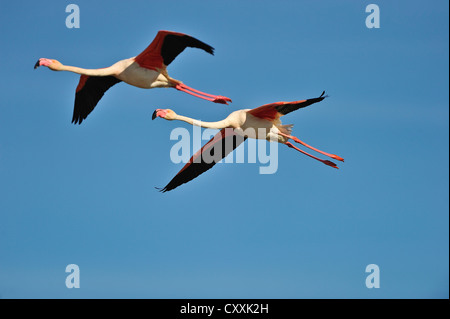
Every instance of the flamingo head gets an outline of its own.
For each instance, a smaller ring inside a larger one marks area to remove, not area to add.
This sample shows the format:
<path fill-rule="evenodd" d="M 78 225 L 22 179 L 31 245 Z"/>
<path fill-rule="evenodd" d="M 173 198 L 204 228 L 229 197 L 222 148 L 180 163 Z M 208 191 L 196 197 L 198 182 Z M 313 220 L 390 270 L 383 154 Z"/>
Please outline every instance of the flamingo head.
<path fill-rule="evenodd" d="M 60 71 L 62 68 L 62 64 L 58 61 L 54 59 L 40 58 L 36 63 L 34 67 L 34 69 L 38 68 L 40 66 L 45 66 L 54 71 Z"/>
<path fill-rule="evenodd" d="M 177 114 L 172 110 L 170 109 L 156 109 L 153 114 L 152 116 L 152 120 L 153 120 L 157 117 L 159 117 L 163 118 L 167 120 L 174 120 Z"/>

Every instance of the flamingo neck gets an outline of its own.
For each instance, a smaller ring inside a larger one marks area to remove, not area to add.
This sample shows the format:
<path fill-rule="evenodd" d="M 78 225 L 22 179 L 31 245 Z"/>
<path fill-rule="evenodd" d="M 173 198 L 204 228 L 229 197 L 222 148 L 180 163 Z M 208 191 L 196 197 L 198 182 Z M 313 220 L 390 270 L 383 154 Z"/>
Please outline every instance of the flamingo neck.
<path fill-rule="evenodd" d="M 192 125 L 199 126 L 204 128 L 217 129 L 221 129 L 225 128 L 229 126 L 225 120 L 220 121 L 216 122 L 204 122 L 199 120 L 195 120 L 191 118 L 179 115 L 177 115 L 175 119 L 176 120 L 184 121 L 185 122 Z"/>
<path fill-rule="evenodd" d="M 71 66 L 62 65 L 61 67 L 61 71 L 67 71 L 83 75 L 92 76 L 105 76 L 112 75 L 110 68 L 92 69 L 87 69 Z"/>

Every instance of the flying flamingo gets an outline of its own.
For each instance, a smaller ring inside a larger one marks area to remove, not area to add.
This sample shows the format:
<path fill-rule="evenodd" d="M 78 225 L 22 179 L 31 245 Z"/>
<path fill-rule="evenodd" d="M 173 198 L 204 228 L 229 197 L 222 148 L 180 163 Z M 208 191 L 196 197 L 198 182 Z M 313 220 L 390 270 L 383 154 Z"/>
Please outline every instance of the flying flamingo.
<path fill-rule="evenodd" d="M 214 55 L 214 48 L 186 34 L 168 31 L 159 31 L 150 45 L 141 53 L 137 56 L 127 59 L 122 60 L 107 68 L 95 69 L 85 69 L 77 67 L 63 65 L 58 61 L 53 59 L 41 58 L 37 61 L 34 67 L 45 66 L 54 71 L 70 71 L 81 75 L 79 83 L 76 89 L 75 102 L 72 123 L 79 124 L 90 114 L 106 91 L 115 84 L 123 81 L 131 85 L 141 88 L 149 89 L 154 88 L 164 88 L 171 87 L 203 99 L 222 104 L 226 104 L 232 100 L 226 97 L 208 94 L 189 87 L 181 82 L 170 77 L 167 72 L 166 67 L 187 47 L 192 47 L 202 49 L 208 53 Z"/>
<path fill-rule="evenodd" d="M 242 143 L 247 138 L 264 139 L 281 143 L 325 164 L 338 169 L 337 165 L 331 161 L 321 159 L 306 152 L 298 148 L 288 141 L 290 139 L 304 146 L 329 157 L 343 162 L 345 160 L 339 156 L 321 151 L 303 142 L 296 137 L 291 135 L 292 125 L 281 125 L 280 117 L 298 109 L 322 101 L 326 96 L 324 91 L 320 97 L 304 100 L 288 102 L 279 102 L 268 104 L 252 109 L 244 109 L 233 112 L 224 120 L 216 122 L 205 122 L 192 119 L 184 116 L 178 115 L 172 110 L 168 109 L 156 109 L 152 115 L 152 119 L 159 117 L 169 120 L 178 120 L 186 122 L 192 125 L 200 126 L 204 128 L 218 129 L 222 130 L 216 136 L 203 146 L 161 191 L 164 192 L 172 190 L 181 185 L 190 181 L 211 168 L 220 160 L 224 158 Z M 208 161 L 204 159 L 206 154 L 213 157 L 215 152 L 220 152 L 214 161 Z"/>

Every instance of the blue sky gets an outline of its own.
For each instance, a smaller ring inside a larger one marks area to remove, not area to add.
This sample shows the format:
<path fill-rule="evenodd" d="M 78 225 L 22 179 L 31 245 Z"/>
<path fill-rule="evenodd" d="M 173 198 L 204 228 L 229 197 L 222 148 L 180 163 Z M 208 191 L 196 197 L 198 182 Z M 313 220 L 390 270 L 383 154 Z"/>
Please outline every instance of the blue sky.
<path fill-rule="evenodd" d="M 0 107 L 0 296 L 4 298 L 449 298 L 449 82 L 448 1 L 436 1 L 432 7 L 424 1 L 376 1 L 380 9 L 380 29 L 366 29 L 366 1 L 176 1 L 169 4 L 158 1 L 75 1 L 80 9 L 80 29 L 68 29 L 65 25 L 67 2 L 42 1 L 25 4 L 8 1 L 0 5 L 2 73 Z M 206 121 L 220 120 L 236 109 L 256 107 L 267 103 L 316 97 L 325 89 L 331 98 L 283 117 L 284 124 L 295 124 L 293 134 L 311 145 L 346 158 L 337 171 L 280 144 L 277 174 L 259 175 L 259 163 L 220 164 L 188 184 L 164 195 L 153 188 L 165 186 L 183 165 L 172 163 L 168 154 L 175 142 L 168 138 L 175 127 L 193 128 L 185 123 L 150 120 L 155 108 L 171 108 L 180 114 Z M 161 28 L 189 34 L 215 47 L 215 57 L 195 49 L 187 49 L 168 67 L 169 75 L 205 92 L 229 96 L 234 102 L 229 106 L 210 103 L 171 89 L 142 90 L 122 83 L 111 88 L 81 127 L 70 124 L 78 76 L 67 72 L 55 73 L 43 68 L 32 70 L 39 57 L 55 58 L 65 64 L 97 69 L 142 52 Z M 66 289 L 66 265 L 74 263 L 80 267 L 80 289 Z M 366 265 L 374 263 L 380 267 L 380 289 L 366 289 Z"/>

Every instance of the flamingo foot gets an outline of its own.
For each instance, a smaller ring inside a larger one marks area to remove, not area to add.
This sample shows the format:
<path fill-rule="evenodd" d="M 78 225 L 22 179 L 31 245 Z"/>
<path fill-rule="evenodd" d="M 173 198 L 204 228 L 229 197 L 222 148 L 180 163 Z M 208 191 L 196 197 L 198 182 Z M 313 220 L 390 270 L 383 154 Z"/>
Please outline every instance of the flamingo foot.
<path fill-rule="evenodd" d="M 344 162 L 344 159 L 343 158 L 339 156 L 334 154 L 330 154 L 330 157 L 337 160 Z"/>
<path fill-rule="evenodd" d="M 339 167 L 334 163 L 328 160 L 323 160 L 322 162 L 327 165 L 337 169 L 339 169 Z"/>
<path fill-rule="evenodd" d="M 211 102 L 223 104 L 229 105 L 228 104 L 227 102 L 230 102 L 231 104 L 232 100 L 231 99 L 223 96 L 216 96 L 214 100 Z"/>

